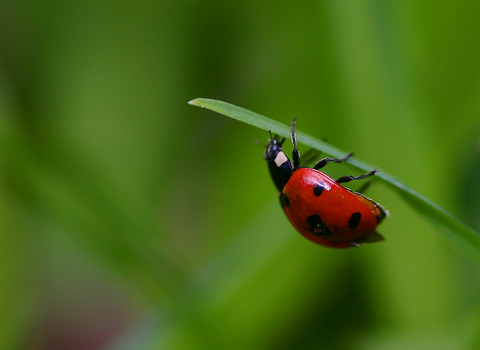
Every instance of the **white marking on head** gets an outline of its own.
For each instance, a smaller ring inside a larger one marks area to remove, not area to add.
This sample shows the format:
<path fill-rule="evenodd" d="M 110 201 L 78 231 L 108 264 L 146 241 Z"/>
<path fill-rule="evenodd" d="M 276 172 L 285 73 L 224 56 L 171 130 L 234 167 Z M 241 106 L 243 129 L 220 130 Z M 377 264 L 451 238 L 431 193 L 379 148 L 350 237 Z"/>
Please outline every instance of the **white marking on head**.
<path fill-rule="evenodd" d="M 277 156 L 274 161 L 276 163 L 277 167 L 281 167 L 282 165 L 283 164 L 288 161 L 288 159 L 285 153 L 282 151 L 277 154 Z"/>

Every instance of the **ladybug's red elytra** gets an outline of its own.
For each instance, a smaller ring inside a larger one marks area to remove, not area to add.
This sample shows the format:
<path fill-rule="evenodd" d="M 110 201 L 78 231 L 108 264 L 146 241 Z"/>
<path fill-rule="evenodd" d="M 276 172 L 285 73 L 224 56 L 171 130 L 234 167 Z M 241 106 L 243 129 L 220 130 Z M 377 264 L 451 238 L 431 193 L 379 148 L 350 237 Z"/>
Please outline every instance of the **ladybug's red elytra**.
<path fill-rule="evenodd" d="M 264 153 L 264 157 L 268 164 L 271 176 L 279 192 L 279 196 L 282 207 L 293 226 L 304 236 L 310 240 L 325 246 L 335 248 L 345 248 L 359 245 L 363 243 L 372 243 L 384 240 L 383 236 L 375 231 L 378 224 L 390 214 L 380 205 L 362 194 L 344 187 L 339 183 L 344 183 L 354 180 L 364 179 L 375 174 L 376 170 L 356 177 L 349 175 L 335 180 L 319 170 L 330 162 L 341 163 L 346 161 L 354 153 L 349 153 L 342 159 L 326 157 L 317 162 L 313 168 L 300 167 L 300 154 L 297 148 L 294 119 L 292 123 L 291 137 L 294 148 L 292 154 L 293 163 L 281 148 L 285 138 L 279 139 L 278 135 L 272 136 L 270 131 L 270 137 Z"/>

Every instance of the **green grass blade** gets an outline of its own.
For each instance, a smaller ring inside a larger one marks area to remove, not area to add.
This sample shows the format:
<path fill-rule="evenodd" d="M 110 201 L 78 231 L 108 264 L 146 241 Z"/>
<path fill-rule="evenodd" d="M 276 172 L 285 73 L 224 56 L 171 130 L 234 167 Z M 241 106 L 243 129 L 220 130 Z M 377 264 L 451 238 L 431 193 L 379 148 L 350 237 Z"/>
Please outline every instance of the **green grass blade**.
<path fill-rule="evenodd" d="M 475 259 L 480 259 L 480 235 L 475 231 L 435 204 L 407 186 L 393 176 L 381 170 L 375 175 L 397 192 L 414 208 L 439 227 L 446 237 L 459 244 L 462 248 L 466 249 L 471 257 Z M 290 137 L 290 127 L 261 115 L 237 106 L 217 100 L 199 98 L 189 102 L 189 104 L 209 109 L 227 116 L 286 137 Z M 334 157 L 341 158 L 347 153 L 322 141 L 300 131 L 297 131 L 297 141 Z M 366 171 L 370 171 L 376 167 L 356 157 L 348 160 L 348 163 L 357 168 Z"/>

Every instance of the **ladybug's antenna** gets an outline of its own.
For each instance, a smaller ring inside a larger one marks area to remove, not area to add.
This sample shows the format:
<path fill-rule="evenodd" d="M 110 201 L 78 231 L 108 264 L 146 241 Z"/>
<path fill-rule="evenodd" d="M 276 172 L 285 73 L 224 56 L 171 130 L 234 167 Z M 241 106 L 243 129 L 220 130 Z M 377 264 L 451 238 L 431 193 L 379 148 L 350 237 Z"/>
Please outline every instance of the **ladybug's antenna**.
<path fill-rule="evenodd" d="M 254 140 L 254 141 L 256 144 L 261 146 L 265 148 L 266 147 L 268 146 L 264 143 L 262 142 L 261 142 L 258 140 Z"/>
<path fill-rule="evenodd" d="M 291 125 L 291 138 L 294 148 L 292 152 L 292 156 L 294 167 L 295 169 L 299 167 L 300 165 L 300 152 L 298 151 L 296 138 L 295 129 L 296 122 L 296 118 L 293 118 Z"/>
<path fill-rule="evenodd" d="M 270 139 L 273 140 L 277 140 L 277 144 L 281 147 L 284 142 L 287 139 L 284 137 L 280 140 L 278 140 L 278 134 L 275 134 L 274 137 L 269 129 L 268 131 L 270 135 Z"/>

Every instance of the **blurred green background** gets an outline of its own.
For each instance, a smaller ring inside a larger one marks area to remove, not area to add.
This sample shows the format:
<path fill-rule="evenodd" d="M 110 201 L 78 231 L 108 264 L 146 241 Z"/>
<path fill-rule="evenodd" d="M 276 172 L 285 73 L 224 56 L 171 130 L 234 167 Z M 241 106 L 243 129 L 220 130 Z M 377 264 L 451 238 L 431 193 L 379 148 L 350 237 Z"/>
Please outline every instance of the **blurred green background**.
<path fill-rule="evenodd" d="M 384 185 L 374 184 L 367 193 L 390 210 L 391 216 L 378 228 L 387 241 L 354 249 L 334 250 L 315 245 L 298 234 L 283 215 L 262 156 L 263 148 L 253 141 L 267 142 L 267 132 L 186 104 L 196 97 L 213 98 L 236 104 L 287 124 L 298 117 L 298 129 L 329 142 L 391 173 L 480 231 L 480 2 L 471 0 L 454 1 L 255 1 L 114 1 L 2 0 L 0 4 L 0 349 L 9 349 L 435 349 L 480 349 L 479 271 L 476 264 Z M 357 174 L 349 165 L 329 165 L 325 170 L 333 176 Z"/>

